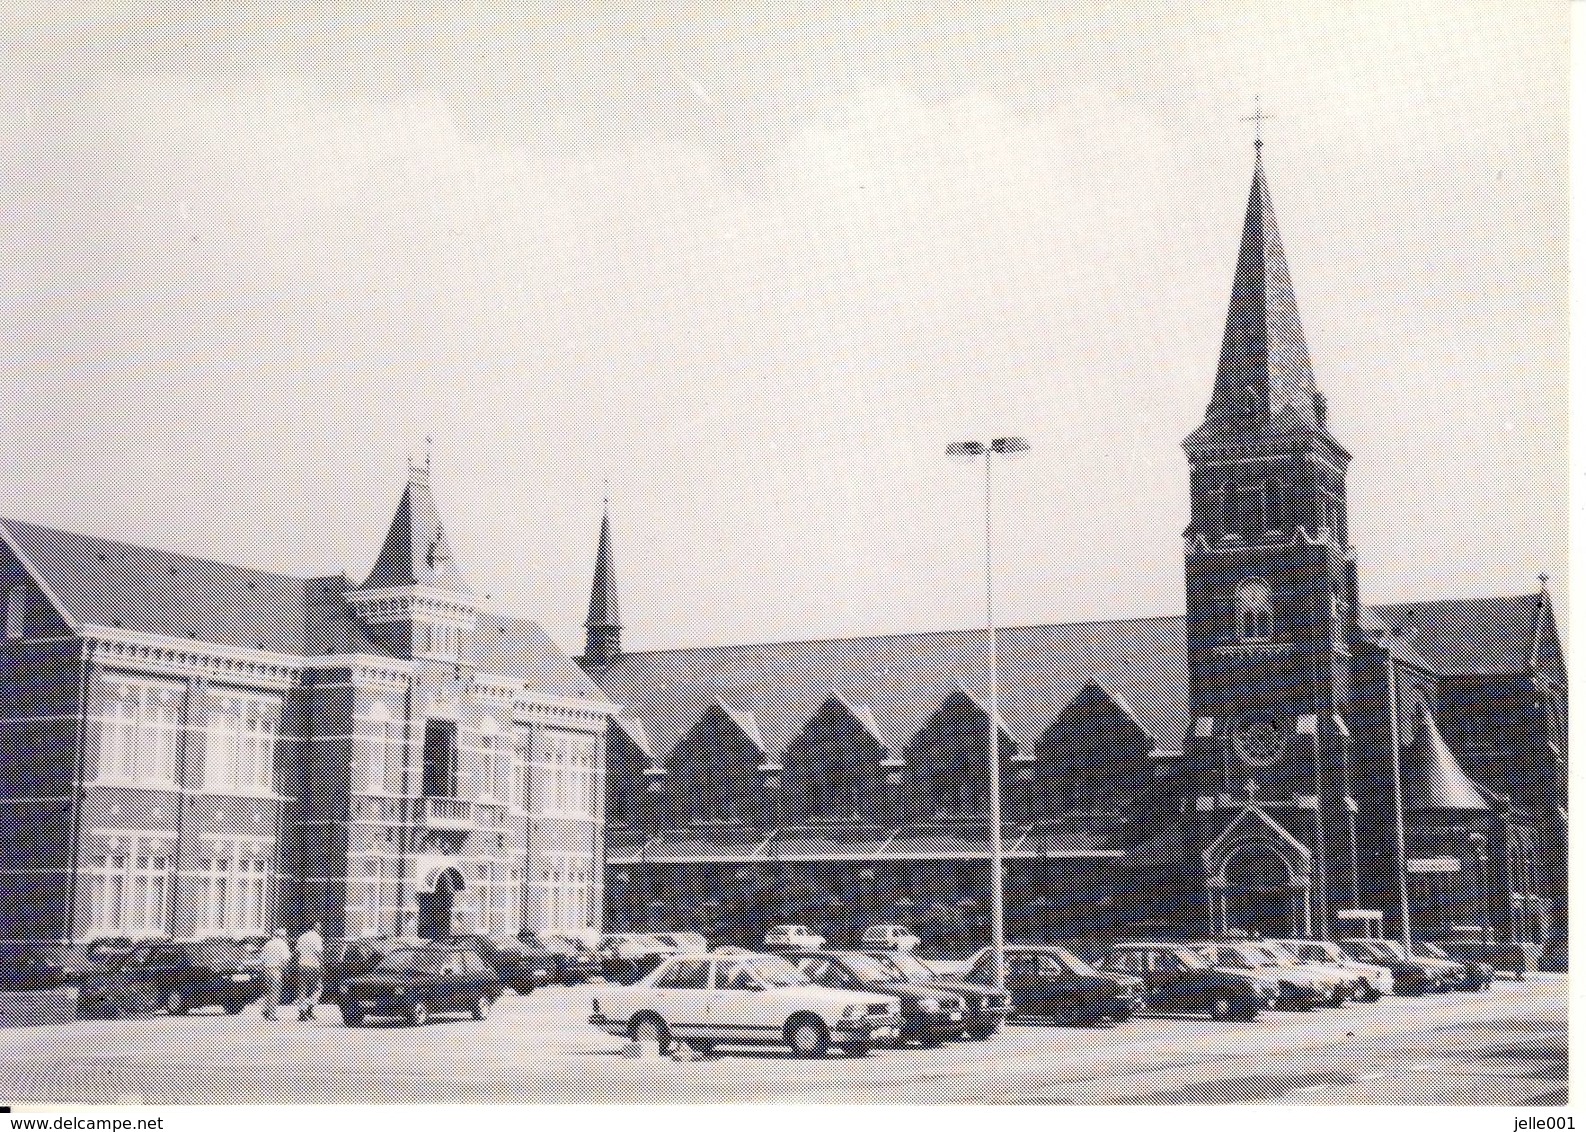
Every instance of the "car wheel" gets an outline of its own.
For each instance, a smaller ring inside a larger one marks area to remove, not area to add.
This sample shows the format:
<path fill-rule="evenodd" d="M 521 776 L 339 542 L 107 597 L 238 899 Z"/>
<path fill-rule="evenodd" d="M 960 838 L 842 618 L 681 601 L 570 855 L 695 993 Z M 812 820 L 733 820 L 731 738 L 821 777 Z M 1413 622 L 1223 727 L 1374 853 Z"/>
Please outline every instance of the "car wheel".
<path fill-rule="evenodd" d="M 1365 979 L 1362 979 L 1353 984 L 1350 995 L 1351 1000 L 1358 1002 L 1365 1002 L 1370 1001 L 1371 988 Z"/>
<path fill-rule="evenodd" d="M 1369 1003 L 1379 1000 L 1382 996 L 1383 992 L 1374 985 L 1368 983 L 1364 985 L 1364 994 L 1362 1001 Z"/>
<path fill-rule="evenodd" d="M 1209 1014 L 1213 1019 L 1225 1020 L 1233 1016 L 1235 1012 L 1235 1004 L 1228 996 L 1216 996 L 1209 1005 Z"/>
<path fill-rule="evenodd" d="M 790 1019 L 784 1029 L 784 1038 L 796 1057 L 817 1058 L 825 1055 L 830 1045 L 830 1035 L 825 1023 L 817 1017 L 810 1015 L 797 1015 Z"/>
<path fill-rule="evenodd" d="M 417 1027 L 426 1025 L 429 1019 L 429 1011 L 425 1004 L 416 1000 L 409 1008 L 407 1012 L 407 1019 L 410 1025 Z"/>
<path fill-rule="evenodd" d="M 492 1006 L 492 1001 L 488 995 L 479 995 L 473 1005 L 471 1012 L 474 1019 L 482 1021 L 489 1016 Z"/>
<path fill-rule="evenodd" d="M 980 1041 L 987 1040 L 999 1031 L 1001 1027 L 1000 1022 L 991 1025 L 981 1024 L 973 1026 L 967 1030 L 967 1037 L 973 1040 Z"/>
<path fill-rule="evenodd" d="M 228 1015 L 238 1015 L 245 1009 L 248 1004 L 246 1001 L 238 999 L 231 999 L 223 1004 L 223 1008 Z"/>
<path fill-rule="evenodd" d="M 362 1012 L 354 1008 L 344 1008 L 342 1012 L 343 1021 L 346 1026 L 355 1028 L 362 1026 L 364 1019 Z"/>
<path fill-rule="evenodd" d="M 1245 1022 L 1252 1022 L 1256 1020 L 1259 1015 L 1259 1007 L 1253 1003 L 1240 1008 L 1234 1016 L 1237 1020 Z"/>
<path fill-rule="evenodd" d="M 163 1007 L 170 1015 L 182 1015 L 187 1013 L 189 1009 L 189 1003 L 183 994 L 178 990 L 172 990 L 165 997 L 163 1001 Z"/>
<path fill-rule="evenodd" d="M 841 1047 L 843 1051 L 848 1057 L 859 1058 L 867 1057 L 870 1053 L 872 1048 L 871 1043 L 867 1042 L 846 1043 Z"/>
<path fill-rule="evenodd" d="M 647 1012 L 636 1016 L 629 1022 L 629 1039 L 638 1042 L 654 1042 L 663 1054 L 667 1052 L 671 1044 L 669 1032 L 665 1022 L 657 1015 Z"/>

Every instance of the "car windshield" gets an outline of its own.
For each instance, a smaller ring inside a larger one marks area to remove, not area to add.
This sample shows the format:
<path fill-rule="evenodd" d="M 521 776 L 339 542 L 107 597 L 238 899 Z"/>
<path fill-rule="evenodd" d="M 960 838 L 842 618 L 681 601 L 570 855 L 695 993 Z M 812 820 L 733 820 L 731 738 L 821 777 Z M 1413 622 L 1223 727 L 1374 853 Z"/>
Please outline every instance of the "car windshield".
<path fill-rule="evenodd" d="M 863 981 L 887 981 L 894 980 L 898 977 L 894 969 L 890 968 L 885 962 L 867 955 L 854 953 L 843 956 L 842 963 L 854 976 Z"/>
<path fill-rule="evenodd" d="M 1435 944 L 1429 942 L 1419 941 L 1413 944 L 1416 954 L 1442 959 L 1449 959 L 1448 953 Z"/>
<path fill-rule="evenodd" d="M 1205 958 L 1186 948 L 1187 949 L 1174 949 L 1171 953 L 1185 968 L 1195 970 L 1204 969 L 1210 965 Z"/>
<path fill-rule="evenodd" d="M 922 961 L 906 953 L 902 953 L 877 959 L 878 961 L 897 973 L 897 975 L 911 982 L 930 982 L 937 978 L 936 973 Z"/>
<path fill-rule="evenodd" d="M 1058 958 L 1072 973 L 1082 975 L 1095 975 L 1100 974 L 1092 966 L 1080 959 L 1064 948 L 1057 946 L 1051 946 L 1047 952 Z"/>
<path fill-rule="evenodd" d="M 1331 962 L 1348 962 L 1348 957 L 1337 944 L 1329 942 L 1319 942 L 1306 945 L 1313 954 Z"/>
<path fill-rule="evenodd" d="M 1264 941 L 1261 943 L 1252 945 L 1260 952 L 1268 956 L 1274 961 L 1284 965 L 1293 964 L 1296 960 L 1295 956 L 1280 945 L 1270 941 Z"/>
<path fill-rule="evenodd" d="M 728 965 L 722 985 L 733 986 L 739 973 L 746 973 L 767 987 L 794 987 L 811 985 L 811 981 L 800 971 L 789 962 L 776 956 L 753 956 Z"/>
<path fill-rule="evenodd" d="M 1372 941 L 1373 948 L 1382 953 L 1397 959 L 1402 959 L 1406 957 L 1401 945 L 1397 941 L 1385 940 Z"/>
<path fill-rule="evenodd" d="M 443 954 L 439 951 L 412 948 L 397 950 L 384 957 L 375 969 L 376 972 L 396 973 L 417 972 L 434 972 L 439 970 Z"/>

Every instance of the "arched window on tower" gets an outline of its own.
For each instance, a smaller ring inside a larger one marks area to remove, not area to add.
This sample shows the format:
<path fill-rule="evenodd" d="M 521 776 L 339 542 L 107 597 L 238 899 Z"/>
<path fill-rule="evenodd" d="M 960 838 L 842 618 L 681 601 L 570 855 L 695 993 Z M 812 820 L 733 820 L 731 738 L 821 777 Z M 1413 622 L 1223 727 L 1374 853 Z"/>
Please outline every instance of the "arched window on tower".
<path fill-rule="evenodd" d="M 1259 578 L 1249 578 L 1239 584 L 1235 599 L 1237 626 L 1237 635 L 1240 640 L 1270 640 L 1273 635 L 1273 609 L 1271 588 L 1267 582 Z"/>

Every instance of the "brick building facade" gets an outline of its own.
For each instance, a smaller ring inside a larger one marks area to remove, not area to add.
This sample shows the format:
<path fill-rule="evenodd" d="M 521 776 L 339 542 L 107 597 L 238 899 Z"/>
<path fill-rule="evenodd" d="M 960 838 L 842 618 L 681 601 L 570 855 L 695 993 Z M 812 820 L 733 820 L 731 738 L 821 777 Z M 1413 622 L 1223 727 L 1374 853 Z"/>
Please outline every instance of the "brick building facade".
<path fill-rule="evenodd" d="M 470 930 L 577 929 L 600 921 L 605 734 L 614 708 L 534 623 L 483 611 L 453 562 L 424 467 L 415 467 L 369 579 L 285 577 L 25 524 L 0 520 L 0 589 L 8 602 L 0 680 L 0 939 L 256 933 L 321 920 L 330 935 Z"/>

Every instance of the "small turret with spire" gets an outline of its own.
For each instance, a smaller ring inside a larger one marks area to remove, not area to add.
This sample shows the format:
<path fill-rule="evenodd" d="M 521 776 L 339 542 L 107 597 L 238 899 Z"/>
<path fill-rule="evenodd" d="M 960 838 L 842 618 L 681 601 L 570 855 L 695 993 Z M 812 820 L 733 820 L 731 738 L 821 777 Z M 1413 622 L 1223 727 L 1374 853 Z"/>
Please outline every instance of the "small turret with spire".
<path fill-rule="evenodd" d="M 475 628 L 478 603 L 455 563 L 430 487 L 430 462 L 428 455 L 422 464 L 410 462 L 408 482 L 379 555 L 365 583 L 348 594 L 348 599 L 374 639 L 394 655 L 408 657 L 429 655 L 446 660 L 458 659 L 464 634 Z"/>
<path fill-rule="evenodd" d="M 586 620 L 586 644 L 582 662 L 587 667 L 600 667 L 610 664 L 622 654 L 621 627 L 615 567 L 611 533 L 609 497 L 604 500 L 591 593 Z"/>

